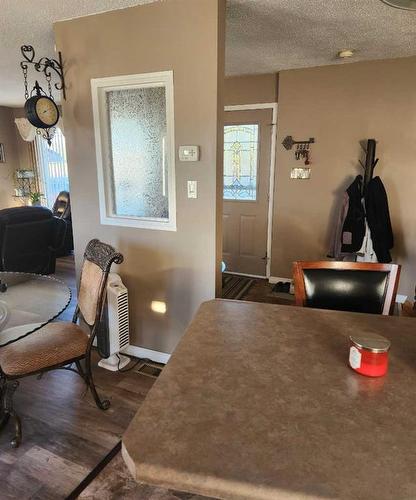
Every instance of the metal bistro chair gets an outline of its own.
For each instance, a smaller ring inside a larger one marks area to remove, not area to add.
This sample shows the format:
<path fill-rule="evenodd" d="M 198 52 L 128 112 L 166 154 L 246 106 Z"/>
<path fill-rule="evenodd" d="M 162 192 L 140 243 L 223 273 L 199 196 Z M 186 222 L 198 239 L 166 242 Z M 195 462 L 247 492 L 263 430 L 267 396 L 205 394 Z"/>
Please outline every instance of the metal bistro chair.
<path fill-rule="evenodd" d="M 324 309 L 387 315 L 393 314 L 400 274 L 400 266 L 395 264 L 361 263 L 324 261 L 314 262 L 295 262 L 293 269 L 296 305 Z"/>
<path fill-rule="evenodd" d="M 91 351 L 103 310 L 108 274 L 113 263 L 119 264 L 123 263 L 123 256 L 115 251 L 113 247 L 93 238 L 86 247 L 79 285 L 78 302 L 72 322 L 58 322 L 50 323 L 23 339 L 0 348 L 0 394 L 2 404 L 0 408 L 0 430 L 2 430 L 11 416 L 15 421 L 15 435 L 11 442 L 11 447 L 18 447 L 22 439 L 21 422 L 13 406 L 13 395 L 19 384 L 20 378 L 43 373 L 55 369 L 66 368 L 76 372 L 83 378 L 90 389 L 98 408 L 105 410 L 109 408 L 110 404 L 109 400 L 101 400 L 95 388 L 91 368 Z M 81 315 L 88 326 L 90 331 L 89 335 L 76 323 Z M 81 364 L 81 360 L 85 360 L 85 370 Z M 76 370 L 71 367 L 72 363 L 76 364 Z"/>

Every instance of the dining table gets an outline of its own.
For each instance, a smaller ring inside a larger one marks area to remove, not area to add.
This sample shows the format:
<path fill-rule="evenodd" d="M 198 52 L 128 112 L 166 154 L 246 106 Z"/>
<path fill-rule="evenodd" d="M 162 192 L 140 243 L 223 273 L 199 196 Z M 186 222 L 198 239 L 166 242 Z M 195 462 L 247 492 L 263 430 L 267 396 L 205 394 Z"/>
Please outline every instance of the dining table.
<path fill-rule="evenodd" d="M 68 306 L 71 300 L 71 290 L 64 282 L 53 276 L 48 276 L 18 272 L 0 272 L 0 347 L 13 343 L 39 330 L 44 326 L 58 317 Z"/>
<path fill-rule="evenodd" d="M 219 499 L 293 500 L 297 499 L 393 500 L 416 499 L 416 324 L 414 318 L 396 317 L 217 299 L 202 305 L 122 438 L 122 455 L 135 480 L 166 488 Z M 382 335 L 391 342 L 388 373 L 382 377 L 365 377 L 349 367 L 349 337 L 357 333 Z"/>

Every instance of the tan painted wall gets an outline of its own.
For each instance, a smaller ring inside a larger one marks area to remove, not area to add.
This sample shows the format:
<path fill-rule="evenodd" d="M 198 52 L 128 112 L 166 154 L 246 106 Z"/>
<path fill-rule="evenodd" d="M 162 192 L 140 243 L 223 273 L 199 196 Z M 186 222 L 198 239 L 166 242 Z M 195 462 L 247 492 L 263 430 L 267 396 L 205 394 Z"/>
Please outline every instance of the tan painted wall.
<path fill-rule="evenodd" d="M 19 168 L 19 159 L 16 134 L 14 122 L 13 109 L 6 107 L 0 107 L 0 143 L 4 144 L 6 163 L 0 163 L 0 209 L 18 205 L 15 198 L 13 198 L 14 188 L 14 171 Z"/>
<path fill-rule="evenodd" d="M 83 250 L 89 238 L 98 237 L 114 245 L 125 255 L 125 262 L 118 270 L 129 289 L 132 343 L 136 345 L 171 353 L 199 304 L 215 296 L 216 244 L 216 193 L 217 131 L 219 115 L 218 110 L 219 82 L 223 81 L 223 71 L 218 54 L 224 52 L 222 27 L 226 3 L 222 0 L 168 0 L 156 3 L 58 23 L 55 27 L 57 46 L 62 51 L 66 68 L 67 100 L 63 102 L 75 236 L 76 261 L 79 266 Z M 182 164 L 176 161 L 177 232 L 155 231 L 99 225 L 99 216 L 96 165 L 90 83 L 91 78 L 160 71 L 173 69 L 175 90 L 175 144 L 196 144 L 201 146 L 201 161 L 197 164 Z M 187 200 L 186 185 L 187 179 L 198 180 L 198 200 Z M 159 315 L 149 310 L 152 299 L 166 301 L 168 310 L 166 315 Z"/>
<path fill-rule="evenodd" d="M 278 74 L 264 74 L 262 75 L 254 75 L 231 77 L 225 79 L 224 99 L 225 105 L 238 105 L 264 103 L 277 102 L 278 96 Z"/>
<path fill-rule="evenodd" d="M 400 290 L 412 296 L 416 280 L 416 212 L 415 207 L 416 179 L 416 57 L 350 64 L 281 72 L 279 80 L 278 144 L 272 270 L 272 276 L 291 277 L 291 262 L 298 259 L 324 259 L 328 250 L 328 228 L 342 191 L 361 170 L 358 161 L 362 153 L 359 143 L 361 139 L 376 138 L 378 142 L 377 154 L 380 159 L 376 172 L 382 178 L 388 193 L 392 220 L 396 241 L 393 259 L 404 266 Z M 287 134 L 297 139 L 315 137 L 317 142 L 312 148 L 312 179 L 308 181 L 294 181 L 289 178 L 290 168 L 301 162 L 295 162 L 293 152 L 287 152 L 280 143 Z"/>

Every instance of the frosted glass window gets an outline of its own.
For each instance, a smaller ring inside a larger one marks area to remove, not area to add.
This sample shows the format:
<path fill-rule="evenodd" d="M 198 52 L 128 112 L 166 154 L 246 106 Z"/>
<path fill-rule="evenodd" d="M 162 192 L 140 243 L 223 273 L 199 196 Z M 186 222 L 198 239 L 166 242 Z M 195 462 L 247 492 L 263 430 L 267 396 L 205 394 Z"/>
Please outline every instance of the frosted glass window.
<path fill-rule="evenodd" d="M 228 125 L 224 127 L 224 200 L 255 201 L 257 198 L 257 180 L 259 127 L 258 124 L 240 124 L 238 125 Z"/>
<path fill-rule="evenodd" d="M 113 90 L 106 93 L 109 125 L 109 151 L 112 176 L 112 200 L 114 214 L 120 216 L 147 217 L 168 220 L 169 216 L 168 200 L 165 181 L 167 175 L 165 151 L 166 125 L 166 104 L 164 87 L 121 90 Z"/>
<path fill-rule="evenodd" d="M 163 73 L 150 74 L 92 80 L 98 170 L 101 218 L 101 223 L 157 229 L 175 230 L 175 208 L 173 130 L 173 83 L 171 71 Z"/>

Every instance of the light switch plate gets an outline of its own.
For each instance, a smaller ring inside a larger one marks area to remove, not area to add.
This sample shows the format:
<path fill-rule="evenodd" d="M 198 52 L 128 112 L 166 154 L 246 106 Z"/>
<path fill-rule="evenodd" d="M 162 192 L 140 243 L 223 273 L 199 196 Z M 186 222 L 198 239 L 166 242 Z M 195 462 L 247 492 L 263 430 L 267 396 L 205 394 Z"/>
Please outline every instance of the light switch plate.
<path fill-rule="evenodd" d="M 293 167 L 291 170 L 290 178 L 293 179 L 298 179 L 305 180 L 310 179 L 311 175 L 311 168 L 309 167 Z"/>
<path fill-rule="evenodd" d="M 199 146 L 194 145 L 190 145 L 188 146 L 179 146 L 179 159 L 180 161 L 189 162 L 194 162 L 199 161 L 200 157 L 200 150 Z"/>
<path fill-rule="evenodd" d="M 196 199 L 197 197 L 197 181 L 193 181 L 189 180 L 188 179 L 187 184 L 188 198 L 191 198 Z"/>

